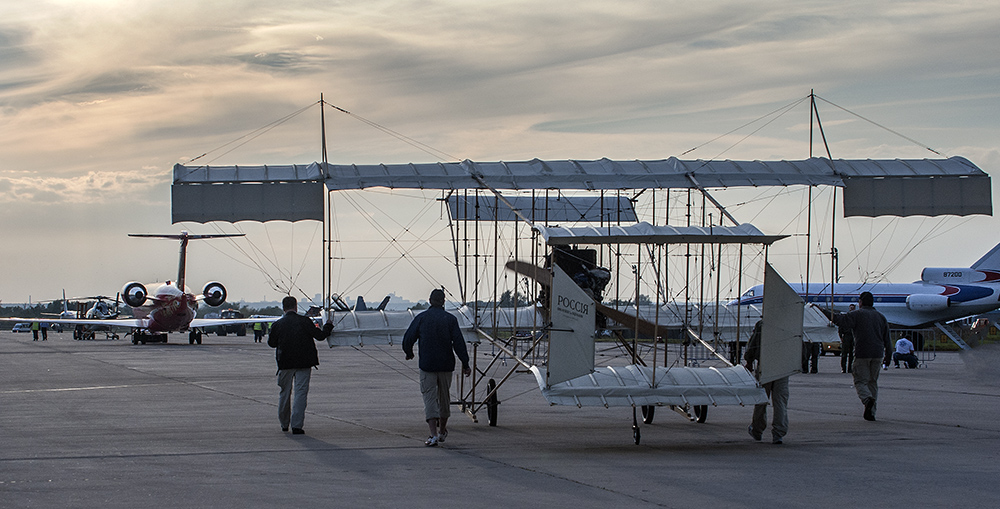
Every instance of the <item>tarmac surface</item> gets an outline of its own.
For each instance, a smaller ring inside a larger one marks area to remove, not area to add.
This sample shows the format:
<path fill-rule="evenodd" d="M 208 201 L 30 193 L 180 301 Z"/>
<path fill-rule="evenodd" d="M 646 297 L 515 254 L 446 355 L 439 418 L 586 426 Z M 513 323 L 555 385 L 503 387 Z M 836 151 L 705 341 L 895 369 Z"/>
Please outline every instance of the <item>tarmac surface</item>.
<path fill-rule="evenodd" d="M 865 422 L 849 376 L 840 372 L 839 357 L 820 357 L 820 373 L 791 377 L 790 430 L 783 445 L 752 441 L 746 431 L 752 408 L 710 407 L 706 424 L 693 423 L 661 407 L 651 425 L 641 424 L 641 445 L 633 444 L 631 409 L 549 407 L 529 374 L 516 374 L 501 387 L 498 426 L 488 427 L 484 408 L 477 424 L 454 408 L 447 442 L 433 449 L 422 445 L 426 435 L 415 361 L 405 362 L 399 346 L 319 348 L 321 365 L 313 374 L 304 435 L 281 433 L 276 416 L 277 391 L 273 350 L 246 337 L 205 336 L 203 346 L 189 346 L 184 335 L 173 334 L 169 345 L 134 345 L 126 341 L 73 341 L 71 333 L 50 333 L 48 341 L 32 342 L 31 335 L 0 332 L 0 507 L 134 508 L 139 507 L 631 507 L 998 507 L 1000 496 L 1000 354 L 985 347 L 967 354 L 938 353 L 925 369 L 890 369 L 881 373 L 877 422 Z M 488 348 L 478 356 L 481 365 L 489 361 Z"/>

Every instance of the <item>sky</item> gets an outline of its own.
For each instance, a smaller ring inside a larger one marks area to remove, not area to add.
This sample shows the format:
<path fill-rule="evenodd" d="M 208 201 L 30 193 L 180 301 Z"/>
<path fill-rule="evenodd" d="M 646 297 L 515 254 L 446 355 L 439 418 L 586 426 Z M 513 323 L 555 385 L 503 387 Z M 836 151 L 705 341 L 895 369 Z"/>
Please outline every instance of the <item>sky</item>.
<path fill-rule="evenodd" d="M 319 97 L 353 114 L 326 109 L 328 159 L 333 163 L 397 163 L 447 160 L 610 159 L 801 159 L 809 156 L 809 102 L 801 102 L 787 113 L 722 136 L 815 92 L 831 152 L 835 158 L 906 158 L 962 155 L 996 178 L 1000 167 L 1000 11 L 992 1 L 757 1 L 513 1 L 216 1 L 14 0 L 0 3 L 0 301 L 7 303 L 114 293 L 127 281 L 159 282 L 176 274 L 177 246 L 165 240 L 127 238 L 127 233 L 246 232 L 245 241 L 203 241 L 190 247 L 188 274 L 191 287 L 210 280 L 222 280 L 235 300 L 276 300 L 289 291 L 307 296 L 320 292 L 319 229 L 316 223 L 170 224 L 170 190 L 172 165 L 200 157 L 195 164 L 288 164 L 321 161 Z M 355 260 L 337 267 L 334 290 L 376 301 L 389 292 L 417 301 L 437 284 L 454 285 L 454 270 L 442 262 L 451 249 L 446 240 L 433 247 L 428 270 L 397 260 L 397 272 L 376 270 L 387 243 L 371 233 L 383 227 L 439 238 L 448 233 L 434 195 L 378 190 L 338 199 L 338 254 Z M 1000 241 L 995 217 L 838 220 L 838 244 L 846 280 L 878 274 L 896 283 L 917 279 L 922 266 L 967 266 Z M 768 202 L 769 214 L 734 205 L 737 216 L 771 233 L 802 234 L 801 197 Z M 802 256 L 790 253 L 780 260 L 786 280 L 802 279 Z M 370 127 L 361 117 L 434 149 L 428 152 Z M 828 228 L 829 220 L 817 219 L 814 228 Z M 254 131 L 284 118 L 273 130 Z"/>

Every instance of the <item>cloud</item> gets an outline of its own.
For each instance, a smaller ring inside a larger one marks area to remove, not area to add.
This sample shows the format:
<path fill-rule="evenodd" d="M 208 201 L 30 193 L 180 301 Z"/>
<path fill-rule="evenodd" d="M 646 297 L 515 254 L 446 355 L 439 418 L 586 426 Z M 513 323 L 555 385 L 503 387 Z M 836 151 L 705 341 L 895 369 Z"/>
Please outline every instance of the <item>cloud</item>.
<path fill-rule="evenodd" d="M 808 155 L 808 101 L 764 125 L 758 120 L 816 90 L 817 95 L 946 153 L 965 155 L 987 170 L 998 169 L 999 56 L 1000 13 L 990 1 L 878 3 L 863 1 L 830 2 L 534 1 L 471 2 L 455 0 L 373 1 L 155 0 L 146 2 L 60 1 L 0 4 L 0 201 L 5 207 L 5 236 L 21 243 L 82 214 L 101 231 L 73 241 L 93 243 L 88 261 L 102 264 L 101 246 L 120 244 L 123 229 L 169 228 L 170 167 L 205 153 L 199 162 L 217 164 L 306 163 L 321 159 L 318 94 L 331 103 L 460 158 L 497 161 L 539 158 L 663 158 L 698 147 L 686 157 L 789 159 Z M 343 163 L 420 162 L 438 159 L 329 108 L 325 117 L 330 160 Z M 927 157 L 926 150 L 823 102 L 819 107 L 834 157 Z M 115 268 L 137 263 L 124 256 L 114 259 Z M 256 129 L 280 120 L 282 124 L 257 136 Z M 745 123 L 748 127 L 710 143 L 705 143 Z M 35 284 L 27 279 L 18 279 L 19 288 Z"/>
<path fill-rule="evenodd" d="M 121 172 L 111 172 L 106 171 L 71 177 L 51 177 L 32 175 L 0 176 L 0 203 L 9 203 L 22 202 L 51 205 L 81 203 L 99 203 L 111 200 L 122 202 L 146 203 L 158 201 L 163 202 L 162 190 L 170 181 L 170 177 L 162 172 L 154 172 L 148 173 L 139 171 Z"/>

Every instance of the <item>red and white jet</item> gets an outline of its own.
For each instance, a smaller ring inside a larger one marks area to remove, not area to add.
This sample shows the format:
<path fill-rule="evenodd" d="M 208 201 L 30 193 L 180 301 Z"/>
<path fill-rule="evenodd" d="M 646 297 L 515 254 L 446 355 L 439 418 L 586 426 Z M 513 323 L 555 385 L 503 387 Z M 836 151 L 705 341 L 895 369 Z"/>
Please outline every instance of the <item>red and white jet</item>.
<path fill-rule="evenodd" d="M 227 293 L 221 282 L 213 281 L 205 284 L 200 294 L 195 295 L 185 284 L 186 251 L 189 240 L 242 236 L 245 234 L 216 234 L 194 235 L 182 230 L 181 234 L 129 234 L 130 237 L 162 238 L 180 240 L 179 266 L 177 279 L 160 284 L 150 293 L 144 284 L 134 281 L 126 283 L 121 290 L 122 300 L 132 308 L 134 318 L 94 319 L 86 318 L 82 319 L 48 318 L 46 322 L 73 325 L 98 325 L 131 328 L 132 344 L 151 342 L 166 342 L 168 332 L 189 332 L 189 344 L 201 344 L 201 328 L 242 323 L 270 322 L 280 318 L 212 319 L 195 319 L 199 301 L 203 301 L 211 307 L 221 306 L 225 301 Z M 4 321 L 21 321 L 38 320 L 14 317 Z"/>

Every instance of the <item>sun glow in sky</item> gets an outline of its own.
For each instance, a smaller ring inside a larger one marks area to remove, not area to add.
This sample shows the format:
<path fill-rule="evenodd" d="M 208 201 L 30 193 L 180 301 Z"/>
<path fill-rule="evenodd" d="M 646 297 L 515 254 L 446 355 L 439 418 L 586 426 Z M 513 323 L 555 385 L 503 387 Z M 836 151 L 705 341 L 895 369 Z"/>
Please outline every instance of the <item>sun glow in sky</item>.
<path fill-rule="evenodd" d="M 170 225 L 171 167 L 212 150 L 212 164 L 303 164 L 321 159 L 318 108 L 312 108 L 232 151 L 215 149 L 324 98 L 329 102 L 457 158 L 478 160 L 719 158 L 740 159 L 800 159 L 808 156 L 809 111 L 804 104 L 748 137 L 759 125 L 703 146 L 706 142 L 807 95 L 809 91 L 944 153 L 966 157 L 995 177 L 1000 165 L 1000 10 L 991 1 L 827 2 L 555 1 L 551 2 L 379 1 L 171 1 L 3 2 L 0 11 L 0 300 L 14 302 L 114 292 L 128 280 L 153 281 L 175 277 L 177 247 L 164 241 L 128 239 L 126 233 L 214 232 L 213 225 Z M 193 286 L 215 278 L 225 282 L 232 297 L 253 300 L 281 298 L 264 272 L 284 272 L 310 295 L 320 292 L 315 224 L 243 224 L 217 227 L 248 232 L 248 244 L 192 245 L 189 272 Z M 883 257 L 867 252 L 868 238 L 884 228 L 882 221 L 849 220 L 842 230 L 842 259 L 862 260 L 846 278 L 889 269 L 895 281 L 915 280 L 923 266 L 967 266 L 1000 240 L 996 219 L 976 217 L 940 220 L 908 217 L 887 228 L 909 231 L 886 241 L 893 254 Z M 824 125 L 834 158 L 901 158 L 938 156 L 821 101 Z M 351 118 L 326 114 L 331 163 L 425 162 L 438 159 Z M 383 247 L 363 244 L 349 229 L 382 210 L 382 223 L 426 208 L 425 199 L 382 190 L 371 192 L 342 205 L 343 247 L 359 260 L 375 260 Z M 431 282 L 381 274 L 365 278 L 349 268 L 342 291 L 374 297 L 394 292 L 414 300 L 425 297 Z M 760 220 L 767 233 L 802 233 L 785 212 L 783 220 Z M 432 206 L 422 231 L 441 233 L 440 211 Z M 435 267 L 442 284 L 450 284 L 454 269 Z M 799 280 L 801 263 L 784 269 L 787 280 Z M 788 206 L 798 215 L 801 197 Z"/>

